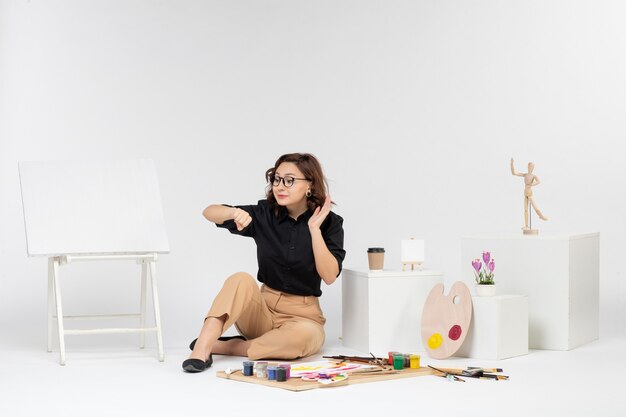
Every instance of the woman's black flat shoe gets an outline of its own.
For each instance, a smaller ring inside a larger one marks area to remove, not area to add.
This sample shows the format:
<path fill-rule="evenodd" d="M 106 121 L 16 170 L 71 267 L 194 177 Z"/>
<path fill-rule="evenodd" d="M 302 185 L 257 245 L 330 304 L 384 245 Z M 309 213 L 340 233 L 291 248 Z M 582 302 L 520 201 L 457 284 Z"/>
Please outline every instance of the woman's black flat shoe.
<path fill-rule="evenodd" d="M 244 336 L 240 335 L 236 335 L 234 336 L 223 336 L 218 338 L 219 341 L 227 341 L 233 339 L 240 339 L 245 341 L 247 340 Z M 197 338 L 193 340 L 189 346 L 190 350 L 192 350 L 194 349 Z"/>
<path fill-rule="evenodd" d="M 199 359 L 188 359 L 183 362 L 182 366 L 185 372 L 194 373 L 202 372 L 211 367 L 213 362 L 211 353 L 207 361 L 203 361 Z"/>

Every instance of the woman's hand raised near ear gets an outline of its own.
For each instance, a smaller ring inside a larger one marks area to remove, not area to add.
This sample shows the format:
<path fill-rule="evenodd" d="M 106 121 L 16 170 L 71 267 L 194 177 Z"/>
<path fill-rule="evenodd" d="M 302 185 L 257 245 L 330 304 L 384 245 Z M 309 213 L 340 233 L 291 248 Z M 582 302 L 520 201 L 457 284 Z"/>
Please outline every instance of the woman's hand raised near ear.
<path fill-rule="evenodd" d="M 331 198 L 328 194 L 324 203 L 321 207 L 317 207 L 308 222 L 309 229 L 318 229 L 324 221 L 330 211 L 331 205 Z"/>

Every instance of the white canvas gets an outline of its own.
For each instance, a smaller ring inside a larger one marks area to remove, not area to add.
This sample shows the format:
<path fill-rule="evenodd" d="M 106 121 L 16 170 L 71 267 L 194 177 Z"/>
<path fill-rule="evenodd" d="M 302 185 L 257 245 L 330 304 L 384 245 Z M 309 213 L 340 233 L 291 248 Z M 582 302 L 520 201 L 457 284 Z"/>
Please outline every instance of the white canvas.
<path fill-rule="evenodd" d="M 20 162 L 19 167 L 27 243 L 28 256 L 49 256 L 75 254 L 99 254 L 152 252 L 169 253 L 169 245 L 166 232 L 155 166 L 152 160 L 94 160 L 88 161 L 52 161 Z"/>

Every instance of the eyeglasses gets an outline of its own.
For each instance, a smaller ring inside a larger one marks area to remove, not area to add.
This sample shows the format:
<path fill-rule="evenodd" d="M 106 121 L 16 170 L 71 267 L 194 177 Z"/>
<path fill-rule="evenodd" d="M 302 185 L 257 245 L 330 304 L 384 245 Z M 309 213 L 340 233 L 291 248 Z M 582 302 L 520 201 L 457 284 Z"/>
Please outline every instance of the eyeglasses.
<path fill-rule="evenodd" d="M 309 181 L 305 178 L 297 178 L 289 176 L 281 177 L 277 175 L 274 175 L 271 180 L 272 185 L 275 186 L 279 186 L 282 180 L 283 185 L 288 188 L 292 187 L 295 181 L 298 180 L 302 180 Z"/>

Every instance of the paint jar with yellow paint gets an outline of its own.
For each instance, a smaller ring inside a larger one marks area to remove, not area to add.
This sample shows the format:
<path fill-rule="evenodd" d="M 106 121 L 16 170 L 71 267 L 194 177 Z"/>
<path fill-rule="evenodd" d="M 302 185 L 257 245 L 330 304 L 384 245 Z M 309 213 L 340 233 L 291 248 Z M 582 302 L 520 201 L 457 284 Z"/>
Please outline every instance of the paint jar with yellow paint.
<path fill-rule="evenodd" d="M 419 369 L 420 367 L 420 355 L 415 354 L 411 354 L 410 357 L 410 369 Z"/>

